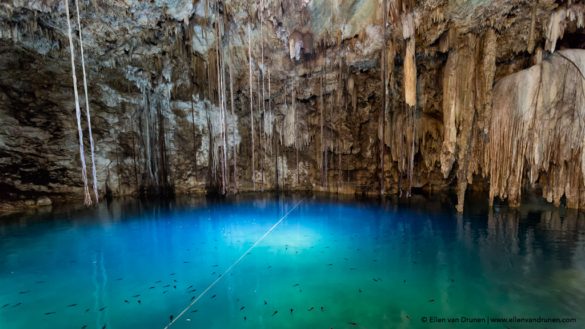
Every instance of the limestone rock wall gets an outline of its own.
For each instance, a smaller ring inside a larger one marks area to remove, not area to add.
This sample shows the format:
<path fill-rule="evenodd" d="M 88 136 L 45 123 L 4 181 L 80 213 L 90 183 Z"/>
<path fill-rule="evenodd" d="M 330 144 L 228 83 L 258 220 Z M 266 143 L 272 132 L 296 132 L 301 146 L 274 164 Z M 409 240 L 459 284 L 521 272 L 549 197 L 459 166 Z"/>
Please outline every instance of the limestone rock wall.
<path fill-rule="evenodd" d="M 150 195 L 285 189 L 306 189 L 345 193 L 386 193 L 407 196 L 414 190 L 454 189 L 461 211 L 467 189 L 489 190 L 490 200 L 501 198 L 516 206 L 526 191 L 538 191 L 549 201 L 580 209 L 585 206 L 581 193 L 584 184 L 583 65 L 583 3 L 547 0 L 527 1 L 366 0 L 246 1 L 187 0 L 175 1 L 79 1 L 88 75 L 99 192 L 103 195 Z M 13 0 L 0 3 L 0 201 L 4 208 L 47 203 L 48 199 L 82 198 L 82 187 L 64 0 L 27 1 Z"/>

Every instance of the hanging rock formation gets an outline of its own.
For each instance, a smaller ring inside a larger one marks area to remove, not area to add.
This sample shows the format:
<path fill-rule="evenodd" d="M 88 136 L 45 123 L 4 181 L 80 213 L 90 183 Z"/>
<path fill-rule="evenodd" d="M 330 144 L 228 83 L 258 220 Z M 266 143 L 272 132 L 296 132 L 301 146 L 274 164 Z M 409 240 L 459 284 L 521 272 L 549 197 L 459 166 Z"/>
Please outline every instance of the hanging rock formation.
<path fill-rule="evenodd" d="M 489 193 L 489 202 L 500 199 L 517 206 L 524 194 L 536 192 L 552 203 L 585 208 L 584 111 L 584 5 L 576 1 L 509 1 L 387 0 L 385 10 L 380 0 L 226 1 L 185 0 L 137 1 L 110 0 L 106 1 L 79 1 L 95 152 L 97 183 L 100 195 L 160 195 L 281 189 L 376 194 L 383 190 L 386 194 L 406 196 L 412 191 L 452 190 L 457 194 L 458 210 L 462 211 L 466 190 L 482 190 Z M 14 209 L 84 196 L 71 77 L 65 4 L 62 0 L 26 1 L 8 0 L 0 5 L 0 209 Z M 79 26 L 72 18 L 73 38 L 77 38 Z M 82 117 L 82 131 L 87 134 L 87 121 Z"/>

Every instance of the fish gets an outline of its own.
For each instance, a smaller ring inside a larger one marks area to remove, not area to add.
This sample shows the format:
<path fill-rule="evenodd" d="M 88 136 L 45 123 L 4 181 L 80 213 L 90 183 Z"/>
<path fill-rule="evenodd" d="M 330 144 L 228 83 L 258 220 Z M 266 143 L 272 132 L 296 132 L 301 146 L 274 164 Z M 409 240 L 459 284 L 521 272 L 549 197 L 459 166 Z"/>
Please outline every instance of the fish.
<path fill-rule="evenodd" d="M 408 280 L 403 280 L 403 283 L 406 283 L 407 281 Z"/>
<path fill-rule="evenodd" d="M 301 285 L 298 283 L 297 283 L 293 285 L 293 287 L 297 287 Z"/>
<path fill-rule="evenodd" d="M 191 301 L 195 300 L 196 297 L 194 295 L 191 299 Z"/>
<path fill-rule="evenodd" d="M 155 284 L 160 283 L 163 281 L 161 280 L 157 280 L 155 283 Z"/>
<path fill-rule="evenodd" d="M 141 300 L 137 300 L 137 303 L 140 304 L 141 304 Z"/>
<path fill-rule="evenodd" d="M 46 315 L 51 315 L 57 313 L 53 311 L 54 312 L 49 312 L 43 313 Z"/>
<path fill-rule="evenodd" d="M 125 303 L 129 303 L 129 301 L 128 300 L 124 300 Z"/>
<path fill-rule="evenodd" d="M 161 293 L 165 294 L 169 291 L 167 290 L 165 290 Z"/>
<path fill-rule="evenodd" d="M 107 325 L 103 325 L 102 328 L 102 329 L 106 329 Z"/>
<path fill-rule="evenodd" d="M 17 307 L 23 304 L 20 302 L 19 302 L 14 305 L 13 306 L 13 307 Z"/>
<path fill-rule="evenodd" d="M 240 312 L 241 311 L 245 309 L 245 306 L 241 306 L 240 308 Z"/>
<path fill-rule="evenodd" d="M 196 310 L 191 311 L 191 313 L 197 313 L 198 311 L 198 309 L 194 309 Z"/>
<path fill-rule="evenodd" d="M 196 289 L 192 289 L 187 292 L 192 293 L 198 290 Z"/>
<path fill-rule="evenodd" d="M 140 294 L 136 294 L 138 295 L 131 296 L 134 298 L 140 297 Z"/>
<path fill-rule="evenodd" d="M 193 289 L 193 285 L 189 285 L 191 286 L 187 287 L 187 290 L 191 289 L 192 287 Z"/>
<path fill-rule="evenodd" d="M 357 326 L 358 324 L 358 323 L 351 321 L 347 323 L 353 326 Z"/>
<path fill-rule="evenodd" d="M 170 284 L 166 284 L 168 285 L 163 286 L 163 288 L 167 288 L 170 287 Z"/>
<path fill-rule="evenodd" d="M 246 322 L 247 318 L 245 315 L 243 318 Z"/>
<path fill-rule="evenodd" d="M 78 305 L 79 304 L 72 303 L 74 304 L 70 304 L 66 306 L 68 307 L 74 307 Z"/>
<path fill-rule="evenodd" d="M 176 274 L 174 273 L 170 273 L 170 276 L 174 276 Z"/>
<path fill-rule="evenodd" d="M 31 293 L 30 292 L 30 290 L 26 290 L 24 291 L 20 291 L 19 294 L 22 294 L 20 295 L 25 294 Z"/>
<path fill-rule="evenodd" d="M 84 325 L 80 328 L 82 329 L 86 329 L 87 327 L 87 325 Z"/>
<path fill-rule="evenodd" d="M 149 289 L 156 289 L 154 288 L 156 287 L 153 286 L 149 287 Z"/>
<path fill-rule="evenodd" d="M 434 303 L 435 301 L 435 299 L 431 299 L 427 302 Z"/>
<path fill-rule="evenodd" d="M 272 316 L 275 316 L 278 312 L 278 310 L 275 310 L 272 314 Z"/>
<path fill-rule="evenodd" d="M 212 299 L 216 297 L 216 294 L 212 295 L 214 296 L 211 296 Z"/>
<path fill-rule="evenodd" d="M 330 263 L 326 265 L 330 266 L 334 266 L 333 265 L 332 263 Z"/>
<path fill-rule="evenodd" d="M 169 317 L 170 322 L 172 322 L 174 318 L 175 317 L 171 314 Z"/>
<path fill-rule="evenodd" d="M 290 310 L 290 314 L 292 315 L 294 311 L 294 310 L 292 307 Z"/>
<path fill-rule="evenodd" d="M 307 311 L 311 311 L 314 310 L 314 307 L 311 307 L 307 309 Z"/>
<path fill-rule="evenodd" d="M 173 288 L 176 289 L 176 285 L 174 285 Z"/>
<path fill-rule="evenodd" d="M 103 307 L 99 309 L 100 312 L 105 310 L 107 307 Z"/>
<path fill-rule="evenodd" d="M 87 308 L 85 309 L 85 313 L 89 312 L 90 310 L 91 309 Z"/>
<path fill-rule="evenodd" d="M 358 288 L 358 292 L 361 293 L 362 293 L 361 287 L 359 290 Z"/>
<path fill-rule="evenodd" d="M 124 279 L 123 278 L 117 278 L 116 281 L 120 281 Z"/>
<path fill-rule="evenodd" d="M 5 304 L 1 307 L 2 309 L 7 307 L 11 304 L 7 303 L 9 304 Z"/>
<path fill-rule="evenodd" d="M 264 305 L 267 305 L 268 304 L 266 300 L 264 300 Z"/>
<path fill-rule="evenodd" d="M 322 306 L 320 306 L 320 311 L 323 312 L 324 312 L 324 307 Z"/>

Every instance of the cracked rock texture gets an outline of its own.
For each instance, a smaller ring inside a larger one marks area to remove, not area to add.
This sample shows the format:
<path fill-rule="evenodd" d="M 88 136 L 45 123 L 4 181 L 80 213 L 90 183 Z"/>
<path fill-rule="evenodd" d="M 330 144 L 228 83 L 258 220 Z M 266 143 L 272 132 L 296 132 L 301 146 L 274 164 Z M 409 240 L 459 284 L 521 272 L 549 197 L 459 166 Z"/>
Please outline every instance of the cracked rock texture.
<path fill-rule="evenodd" d="M 410 195 L 412 190 L 453 190 L 457 195 L 460 211 L 468 189 L 489 191 L 489 203 L 498 198 L 517 206 L 527 192 L 537 192 L 550 202 L 576 208 L 585 208 L 585 45 L 584 23 L 585 5 L 582 1 L 464 0 L 302 0 L 265 1 L 167 0 L 79 0 L 88 82 L 99 192 L 103 195 L 160 195 L 210 192 L 229 193 L 252 190 L 314 190 L 347 193 L 380 193 Z M 7 210 L 25 206 L 47 206 L 54 200 L 81 198 L 83 193 L 64 0 L 6 0 L 0 4 L 0 206 Z M 69 1 L 78 65 L 79 61 L 75 1 Z M 87 122 L 83 118 L 84 142 L 88 151 Z"/>

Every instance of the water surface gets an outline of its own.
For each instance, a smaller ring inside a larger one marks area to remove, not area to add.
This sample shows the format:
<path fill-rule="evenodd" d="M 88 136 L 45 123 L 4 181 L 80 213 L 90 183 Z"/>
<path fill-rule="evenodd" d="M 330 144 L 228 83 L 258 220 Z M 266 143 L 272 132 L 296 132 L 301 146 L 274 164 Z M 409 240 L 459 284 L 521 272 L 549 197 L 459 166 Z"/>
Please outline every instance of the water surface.
<path fill-rule="evenodd" d="M 163 328 L 176 318 L 171 328 L 585 328 L 585 219 L 579 213 L 544 207 L 529 207 L 513 210 L 470 204 L 463 216 L 455 214 L 451 205 L 428 201 L 405 204 L 336 200 L 332 198 L 249 196 L 223 202 L 198 199 L 169 204 L 116 202 L 91 210 L 56 210 L 48 214 L 0 219 L 0 328 Z M 569 323 L 487 323 L 489 319 L 519 317 L 568 318 Z M 287 217 L 228 273 L 223 273 L 287 212 Z M 177 319 L 178 315 L 214 281 L 215 285 Z M 428 323 L 456 318 L 460 323 Z M 487 321 L 483 323 L 462 323 L 466 318 Z"/>

